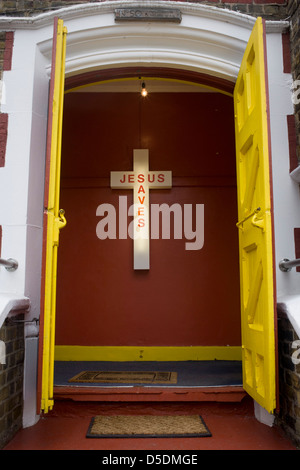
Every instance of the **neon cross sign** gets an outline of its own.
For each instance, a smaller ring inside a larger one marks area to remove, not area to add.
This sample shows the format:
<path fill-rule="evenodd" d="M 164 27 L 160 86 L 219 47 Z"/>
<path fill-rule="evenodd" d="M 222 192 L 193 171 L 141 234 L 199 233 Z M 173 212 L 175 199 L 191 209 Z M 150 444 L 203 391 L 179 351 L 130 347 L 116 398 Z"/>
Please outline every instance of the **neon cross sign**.
<path fill-rule="evenodd" d="M 172 187 L 172 171 L 149 171 L 149 149 L 135 149 L 133 156 L 133 171 L 125 172 L 111 172 L 110 184 L 112 189 L 132 189 L 134 192 L 133 204 L 134 210 L 133 230 L 134 250 L 134 269 L 139 270 L 143 269 L 145 270 L 150 269 L 149 214 L 149 189 L 168 189 Z"/>

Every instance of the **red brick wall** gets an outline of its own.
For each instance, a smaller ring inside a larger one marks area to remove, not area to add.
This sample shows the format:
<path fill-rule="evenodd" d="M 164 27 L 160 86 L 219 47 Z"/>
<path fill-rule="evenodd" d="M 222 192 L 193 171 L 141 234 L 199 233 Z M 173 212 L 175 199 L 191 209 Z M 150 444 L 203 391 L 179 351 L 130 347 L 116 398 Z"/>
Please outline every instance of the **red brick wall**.
<path fill-rule="evenodd" d="M 8 71 L 6 70 L 11 70 L 12 62 L 13 43 L 14 41 L 14 33 L 12 32 L 6 32 L 5 35 L 5 45 L 3 57 L 3 70 Z"/>
<path fill-rule="evenodd" d="M 288 11 L 287 11 L 291 26 L 290 29 L 290 40 L 291 62 L 292 68 L 293 80 L 300 80 L 300 32 L 299 28 L 300 20 L 300 4 L 299 0 L 290 0 L 289 3 Z M 295 113 L 296 139 L 296 149 L 298 161 L 300 160 L 300 103 L 295 103 Z"/>
<path fill-rule="evenodd" d="M 12 59 L 14 36 L 14 32 L 6 32 L 2 34 L 0 45 L 0 59 L 1 67 L 3 71 L 7 71 L 11 70 L 12 64 Z M 5 167 L 5 159 L 7 138 L 8 126 L 8 115 L 2 112 L 0 115 L 0 167 Z"/>
<path fill-rule="evenodd" d="M 286 8 L 290 0 L 188 0 L 193 3 L 205 4 L 242 12 L 255 16 L 261 15 L 267 18 L 286 18 Z M 101 0 L 79 0 L 77 1 L 67 0 L 0 0 L 0 13 L 13 16 L 29 16 L 33 14 L 45 12 L 68 6 L 89 3 L 101 3 Z"/>
<path fill-rule="evenodd" d="M 15 317 L 13 321 L 6 320 L 0 331 L 0 341 L 4 341 L 6 345 L 6 365 L 0 365 L 0 451 L 9 441 L 22 427 L 23 397 L 23 390 L 24 350 L 24 315 L 23 313 Z"/>

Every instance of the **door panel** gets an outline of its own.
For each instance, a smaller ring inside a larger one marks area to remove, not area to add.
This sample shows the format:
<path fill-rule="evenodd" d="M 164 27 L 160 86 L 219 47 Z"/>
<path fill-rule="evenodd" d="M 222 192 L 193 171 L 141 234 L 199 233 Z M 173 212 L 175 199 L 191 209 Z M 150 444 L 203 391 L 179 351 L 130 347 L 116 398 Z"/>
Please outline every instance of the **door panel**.
<path fill-rule="evenodd" d="M 275 334 L 274 330 L 275 312 L 275 289 L 273 277 L 273 242 L 271 194 L 270 158 L 266 65 L 264 21 L 258 17 L 246 49 L 234 91 L 237 162 L 238 198 L 239 234 L 242 334 L 243 370 L 244 388 L 255 400 L 269 412 L 273 412 L 276 406 L 275 365 Z"/>
<path fill-rule="evenodd" d="M 59 241 L 59 231 L 66 223 L 63 211 L 59 209 L 60 170 L 61 162 L 61 146 L 64 88 L 65 68 L 66 36 L 67 32 L 62 20 L 56 19 L 54 25 L 52 64 L 49 99 L 49 108 L 46 165 L 44 216 L 44 233 L 42 289 L 42 299 L 40 325 L 44 336 L 40 338 L 39 351 L 39 374 L 38 407 L 40 403 L 40 411 L 48 412 L 53 406 L 54 347 L 55 325 L 56 295 L 57 252 Z"/>

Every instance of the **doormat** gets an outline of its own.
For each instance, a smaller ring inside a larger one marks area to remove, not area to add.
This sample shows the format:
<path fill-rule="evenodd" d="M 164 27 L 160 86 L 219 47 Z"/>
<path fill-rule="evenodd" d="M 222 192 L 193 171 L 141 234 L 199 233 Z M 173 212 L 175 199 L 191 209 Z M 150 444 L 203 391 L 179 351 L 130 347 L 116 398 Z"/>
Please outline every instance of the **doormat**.
<path fill-rule="evenodd" d="M 88 438 L 155 438 L 198 437 L 211 437 L 212 435 L 200 415 L 177 415 L 179 416 L 169 415 L 162 416 L 154 415 L 117 415 L 115 416 L 96 416 L 92 418 L 86 436 Z"/>
<path fill-rule="evenodd" d="M 159 371 L 155 372 L 143 371 L 83 371 L 75 376 L 69 380 L 69 382 L 84 383 L 130 383 L 153 384 L 173 384 L 177 383 L 177 372 L 167 372 Z"/>

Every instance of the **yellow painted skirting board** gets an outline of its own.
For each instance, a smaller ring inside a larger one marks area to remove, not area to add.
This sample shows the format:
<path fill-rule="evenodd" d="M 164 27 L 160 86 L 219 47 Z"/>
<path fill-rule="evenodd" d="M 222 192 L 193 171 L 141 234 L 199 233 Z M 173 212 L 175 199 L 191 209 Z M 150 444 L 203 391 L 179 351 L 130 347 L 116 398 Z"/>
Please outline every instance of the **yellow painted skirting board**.
<path fill-rule="evenodd" d="M 241 360 L 241 346 L 216 346 L 208 347 L 204 346 L 180 347 L 149 347 L 127 346 L 55 346 L 55 360 L 58 361 L 168 361 L 209 360 Z"/>

